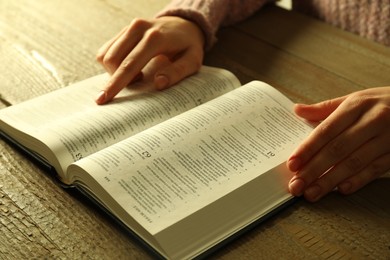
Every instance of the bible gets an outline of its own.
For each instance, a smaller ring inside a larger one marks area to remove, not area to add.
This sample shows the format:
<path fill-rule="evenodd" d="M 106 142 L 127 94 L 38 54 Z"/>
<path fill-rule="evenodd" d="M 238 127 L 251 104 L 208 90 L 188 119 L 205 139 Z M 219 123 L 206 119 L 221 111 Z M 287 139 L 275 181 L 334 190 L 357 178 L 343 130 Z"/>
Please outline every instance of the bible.
<path fill-rule="evenodd" d="M 98 106 L 93 99 L 109 78 L 107 74 L 98 75 L 33 99 L 0 110 L 0 132 L 2 137 L 17 144 L 42 162 L 53 167 L 58 178 L 64 186 L 77 188 L 108 212 L 125 227 L 143 241 L 161 257 L 171 259 L 185 259 L 204 255 L 271 214 L 294 199 L 288 192 L 288 182 L 293 174 L 286 168 L 285 161 L 296 146 L 312 131 L 312 127 L 293 113 L 293 103 L 274 88 L 260 81 L 253 81 L 241 86 L 239 80 L 230 72 L 222 69 L 204 66 L 198 73 L 163 91 L 155 91 L 150 84 L 139 82 L 125 89 L 109 104 Z"/>

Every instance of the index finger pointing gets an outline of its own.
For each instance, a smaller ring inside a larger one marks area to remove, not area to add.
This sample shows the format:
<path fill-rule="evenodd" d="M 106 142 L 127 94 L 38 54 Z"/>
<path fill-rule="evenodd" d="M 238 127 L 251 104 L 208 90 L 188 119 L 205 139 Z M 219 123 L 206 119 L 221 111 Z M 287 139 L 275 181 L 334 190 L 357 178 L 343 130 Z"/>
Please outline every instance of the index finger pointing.
<path fill-rule="evenodd" d="M 158 30 L 149 30 L 145 35 L 129 54 L 122 62 L 118 68 L 114 73 L 109 81 L 106 86 L 105 90 L 101 92 L 99 96 L 95 101 L 99 104 L 104 104 L 112 99 L 138 75 L 141 71 L 144 66 L 154 57 L 159 54 L 170 53 L 172 46 L 167 42 L 164 43 L 163 38 L 161 34 Z"/>

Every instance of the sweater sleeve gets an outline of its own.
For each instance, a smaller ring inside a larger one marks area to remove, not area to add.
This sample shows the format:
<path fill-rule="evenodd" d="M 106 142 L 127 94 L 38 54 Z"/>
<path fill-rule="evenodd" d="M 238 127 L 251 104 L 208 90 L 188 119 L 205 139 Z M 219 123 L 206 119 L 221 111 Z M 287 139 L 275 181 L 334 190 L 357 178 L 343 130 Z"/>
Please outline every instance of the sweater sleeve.
<path fill-rule="evenodd" d="M 220 26 L 223 26 L 232 24 L 242 20 L 250 16 L 263 6 L 266 2 L 272 2 L 272 0 L 244 0 L 246 1 L 238 0 L 174 0 L 156 15 L 157 17 L 166 16 L 177 16 L 191 21 L 197 24 L 203 32 L 205 36 L 205 49 L 208 49 L 212 47 L 216 41 L 216 33 Z"/>

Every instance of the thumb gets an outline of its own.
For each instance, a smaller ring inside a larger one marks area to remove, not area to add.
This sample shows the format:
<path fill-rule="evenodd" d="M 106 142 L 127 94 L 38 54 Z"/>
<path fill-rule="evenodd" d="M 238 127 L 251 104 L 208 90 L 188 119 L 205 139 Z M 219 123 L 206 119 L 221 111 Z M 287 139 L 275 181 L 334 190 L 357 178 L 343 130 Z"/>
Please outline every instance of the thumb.
<path fill-rule="evenodd" d="M 296 104 L 294 108 L 295 113 L 299 116 L 309 121 L 317 122 L 325 119 L 338 108 L 341 103 L 346 99 L 346 96 L 342 97 L 337 98 L 324 101 L 314 104 L 309 105 L 303 104 Z"/>

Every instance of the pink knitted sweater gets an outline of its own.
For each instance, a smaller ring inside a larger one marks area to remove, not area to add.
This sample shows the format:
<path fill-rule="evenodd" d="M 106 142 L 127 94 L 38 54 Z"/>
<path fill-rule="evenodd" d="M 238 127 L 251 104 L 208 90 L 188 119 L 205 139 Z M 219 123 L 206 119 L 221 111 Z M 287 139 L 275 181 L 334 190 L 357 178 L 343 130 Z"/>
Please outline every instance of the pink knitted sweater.
<path fill-rule="evenodd" d="M 390 46 L 390 0 L 295 0 L 293 3 L 293 9 L 313 16 L 345 30 L 355 33 L 361 36 L 381 43 Z M 198 24 L 203 31 L 206 37 L 206 48 L 210 48 L 215 43 L 216 39 L 215 35 L 220 26 L 228 25 L 244 19 L 250 16 L 268 2 L 272 2 L 272 0 L 174 0 L 159 13 L 158 16 L 168 16 L 166 15 L 178 16 L 192 21 Z"/>

